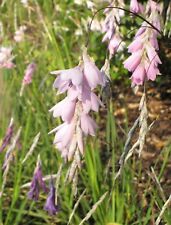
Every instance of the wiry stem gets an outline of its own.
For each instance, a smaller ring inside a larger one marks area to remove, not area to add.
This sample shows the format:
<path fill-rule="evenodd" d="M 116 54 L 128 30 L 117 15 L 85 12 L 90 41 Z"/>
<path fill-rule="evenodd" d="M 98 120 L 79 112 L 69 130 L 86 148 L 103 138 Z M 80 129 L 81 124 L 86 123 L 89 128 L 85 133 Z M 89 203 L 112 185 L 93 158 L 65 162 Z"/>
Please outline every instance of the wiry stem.
<path fill-rule="evenodd" d="M 97 14 L 103 10 L 108 9 L 117 9 L 122 10 L 130 14 L 134 15 L 134 16 L 139 18 L 145 22 L 151 27 L 155 30 L 162 36 L 163 36 L 163 32 L 162 32 L 150 22 L 140 15 L 127 9 L 121 8 L 123 7 L 111 6 L 106 6 L 108 7 L 104 7 L 99 9 L 94 13 L 90 22 L 88 26 L 88 31 L 87 38 L 86 47 L 88 47 L 90 37 L 91 29 L 92 24 L 94 19 Z"/>

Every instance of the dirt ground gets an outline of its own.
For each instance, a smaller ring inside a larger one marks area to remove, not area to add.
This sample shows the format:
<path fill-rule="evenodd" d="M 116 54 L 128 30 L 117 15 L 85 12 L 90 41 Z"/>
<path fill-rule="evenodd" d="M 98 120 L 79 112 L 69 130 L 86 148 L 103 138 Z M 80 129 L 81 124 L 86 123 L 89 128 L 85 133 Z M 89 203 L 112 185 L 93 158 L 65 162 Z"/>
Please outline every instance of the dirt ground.
<path fill-rule="evenodd" d="M 166 146 L 171 145 L 171 79 L 163 82 L 158 83 L 154 82 L 148 82 L 146 87 L 147 95 L 147 104 L 149 116 L 148 123 L 155 121 L 153 126 L 147 136 L 144 148 L 141 156 L 143 164 L 143 169 L 148 171 L 151 168 L 149 167 L 154 166 L 157 158 L 159 167 L 157 172 L 158 174 L 161 168 L 163 161 L 163 156 L 162 152 Z M 126 87 L 120 83 L 112 85 L 112 92 L 113 98 L 115 102 L 115 109 L 114 113 L 116 120 L 117 127 L 120 129 L 120 135 L 123 136 L 122 127 L 124 131 L 125 120 L 127 120 L 129 130 L 139 114 L 139 103 L 143 92 L 143 88 L 139 88 L 139 90 L 136 95 L 130 87 Z M 170 194 L 171 180 L 171 158 L 165 167 L 164 173 L 160 181 L 162 186 L 168 195 Z"/>

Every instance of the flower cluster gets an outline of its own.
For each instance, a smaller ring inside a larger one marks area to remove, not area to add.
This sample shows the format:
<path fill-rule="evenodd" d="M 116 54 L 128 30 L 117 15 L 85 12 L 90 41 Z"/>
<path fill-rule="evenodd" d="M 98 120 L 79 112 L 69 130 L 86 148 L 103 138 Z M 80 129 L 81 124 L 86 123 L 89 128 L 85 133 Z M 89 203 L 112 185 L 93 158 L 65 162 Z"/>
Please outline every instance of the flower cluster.
<path fill-rule="evenodd" d="M 98 112 L 99 106 L 103 104 L 93 91 L 98 85 L 105 85 L 104 74 L 98 69 L 94 63 L 87 54 L 85 49 L 83 56 L 83 61 L 77 66 L 71 69 L 65 70 L 55 71 L 51 72 L 52 74 L 59 75 L 56 79 L 54 83 L 54 87 L 58 89 L 58 93 L 61 94 L 67 91 L 67 96 L 63 100 L 58 103 L 50 110 L 55 118 L 60 116 L 64 123 L 60 125 L 49 133 L 56 132 L 54 143 L 61 153 L 61 154 L 64 159 L 69 161 L 76 157 L 79 160 L 80 155 L 83 155 L 84 151 L 83 137 L 89 135 L 95 136 L 96 125 L 95 121 L 91 118 L 89 114 L 90 110 Z"/>
<path fill-rule="evenodd" d="M 144 21 L 142 25 L 136 34 L 134 39 L 132 43 L 128 46 L 128 52 L 132 53 L 132 55 L 125 61 L 124 62 L 124 67 L 128 69 L 129 71 L 133 73 L 131 77 L 133 86 L 136 85 L 143 85 L 144 81 L 146 80 L 150 80 L 154 81 L 156 79 L 156 75 L 159 75 L 160 73 L 158 68 L 158 64 L 162 64 L 161 63 L 160 59 L 157 53 L 158 48 L 158 44 L 157 40 L 158 32 L 153 28 L 145 22 Z M 159 30 L 160 30 L 160 17 L 157 5 L 157 3 L 153 1 L 149 1 L 151 2 L 151 7 L 150 14 L 148 20 L 150 22 Z"/>
<path fill-rule="evenodd" d="M 0 50 L 0 68 L 7 68 L 9 69 L 14 67 L 15 66 L 13 62 L 12 61 L 14 57 L 12 55 L 12 48 L 8 47 L 1 47 Z"/>
<path fill-rule="evenodd" d="M 34 173 L 33 178 L 31 183 L 30 190 L 28 193 L 28 198 L 33 200 L 36 201 L 37 201 L 39 197 L 39 193 L 41 189 L 46 193 L 49 191 L 49 192 L 45 205 L 44 204 L 44 209 L 51 215 L 55 215 L 59 210 L 59 206 L 55 204 L 55 197 L 56 193 L 52 178 L 51 179 L 50 186 L 49 190 L 46 186 L 45 182 L 43 178 L 41 165 L 41 161 L 39 155 L 38 157 L 37 164 Z"/>
<path fill-rule="evenodd" d="M 120 19 L 123 15 L 124 17 L 124 11 L 116 8 L 107 8 L 104 12 L 106 16 L 106 17 L 103 24 L 103 33 L 105 33 L 104 38 L 103 36 L 102 42 L 108 42 L 108 47 L 110 55 L 110 58 L 118 51 L 122 50 L 124 45 L 124 44 L 122 41 L 119 30 Z M 110 7 L 124 7 L 124 1 L 115 1 L 110 4 Z"/>

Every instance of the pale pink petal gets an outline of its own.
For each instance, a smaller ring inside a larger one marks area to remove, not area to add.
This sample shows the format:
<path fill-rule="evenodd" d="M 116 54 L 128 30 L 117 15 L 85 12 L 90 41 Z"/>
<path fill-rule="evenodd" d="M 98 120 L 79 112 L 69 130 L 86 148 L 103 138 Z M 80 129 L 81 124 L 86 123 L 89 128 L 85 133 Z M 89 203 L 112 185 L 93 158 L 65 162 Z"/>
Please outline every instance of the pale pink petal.
<path fill-rule="evenodd" d="M 131 0 L 130 3 L 130 11 L 134 12 L 135 13 L 139 13 L 140 11 L 140 9 L 139 4 L 137 0 Z"/>
<path fill-rule="evenodd" d="M 62 142 L 62 146 L 66 146 L 70 145 L 71 141 L 73 137 L 75 128 L 75 124 L 73 120 L 68 126 L 68 128 L 64 136 L 63 137 L 61 144 Z"/>
<path fill-rule="evenodd" d="M 23 80 L 23 84 L 26 85 L 30 84 L 32 82 L 32 78 L 36 68 L 36 64 L 34 63 L 30 63 L 27 67 L 25 71 L 25 74 Z"/>
<path fill-rule="evenodd" d="M 139 12 L 142 13 L 144 12 L 144 8 L 143 4 L 139 3 Z"/>
<path fill-rule="evenodd" d="M 67 148 L 63 148 L 61 152 L 61 157 L 66 161 L 67 161 L 68 149 Z"/>
<path fill-rule="evenodd" d="M 54 117 L 58 117 L 61 116 L 63 120 L 64 121 L 65 121 L 69 122 L 73 117 L 75 110 L 75 105 L 76 103 L 77 102 L 69 100 L 67 97 L 65 99 L 58 103 L 48 111 L 51 111 L 49 112 L 53 111 L 53 115 Z"/>
<path fill-rule="evenodd" d="M 94 63 L 94 62 L 91 61 L 89 56 L 85 53 L 83 55 L 84 67 L 84 71 L 83 69 L 84 75 L 89 85 L 92 89 L 96 88 L 97 85 L 104 85 L 103 82 L 103 75 L 99 69 L 98 69 Z"/>
<path fill-rule="evenodd" d="M 153 47 L 157 50 L 159 50 L 159 47 L 157 39 L 157 35 L 156 35 L 152 34 L 154 35 L 150 38 L 150 41 Z"/>
<path fill-rule="evenodd" d="M 11 62 L 6 62 L 1 66 L 8 69 L 10 69 L 15 67 L 15 64 Z"/>
<path fill-rule="evenodd" d="M 110 41 L 109 42 L 109 46 L 108 47 L 110 54 L 110 55 L 114 55 L 116 51 L 117 52 L 119 49 L 119 45 L 122 46 L 120 45 L 122 40 L 121 39 L 121 38 L 115 35 L 114 35 Z"/>
<path fill-rule="evenodd" d="M 80 94 L 80 92 L 75 86 L 71 86 L 73 87 L 69 88 L 68 93 L 68 98 L 73 101 L 74 100 L 77 98 L 79 98 Z"/>
<path fill-rule="evenodd" d="M 144 66 L 140 64 L 136 69 L 132 75 L 131 77 L 133 85 L 134 84 L 139 85 L 143 85 L 145 78 L 145 74 L 146 72 Z"/>
<path fill-rule="evenodd" d="M 12 48 L 10 47 L 0 47 L 0 68 L 7 68 L 9 69 L 15 67 L 15 66 L 12 61 L 14 57 L 12 55 Z"/>
<path fill-rule="evenodd" d="M 141 38 L 136 38 L 128 47 L 128 52 L 131 52 L 132 53 L 137 51 L 143 48 L 143 44 L 141 40 Z"/>
<path fill-rule="evenodd" d="M 80 100 L 84 102 L 87 100 L 90 100 L 91 96 L 90 97 L 91 93 L 91 88 L 89 87 L 87 82 L 86 79 L 85 79 L 83 83 L 82 89 L 82 93 L 81 98 Z"/>
<path fill-rule="evenodd" d="M 125 60 L 123 64 L 124 64 L 124 68 L 128 69 L 130 71 L 134 71 L 139 64 L 140 64 L 142 55 L 142 51 L 140 50 L 134 53 L 130 56 L 129 57 L 127 60 Z"/>
<path fill-rule="evenodd" d="M 81 66 L 78 66 L 73 68 L 65 70 L 52 71 L 51 74 L 58 75 L 59 75 L 59 78 L 56 79 L 54 83 L 54 87 L 59 89 L 62 87 L 60 86 L 65 86 L 66 90 L 70 87 L 68 86 L 74 84 L 72 85 L 78 86 L 82 85 L 82 83 L 83 75 Z M 66 85 L 68 85 L 67 89 L 66 86 Z"/>
<path fill-rule="evenodd" d="M 48 134 L 52 134 L 52 133 L 56 132 L 66 124 L 64 123 L 60 125 L 55 128 L 48 133 Z"/>
<path fill-rule="evenodd" d="M 63 93 L 69 89 L 70 80 L 69 82 L 68 80 L 66 81 L 62 80 L 60 76 L 58 76 L 55 80 L 54 85 L 53 83 L 53 87 L 58 89 L 59 93 Z"/>
<path fill-rule="evenodd" d="M 89 100 L 85 100 L 87 101 L 82 102 L 83 112 L 88 114 L 90 112 L 91 108 L 91 101 Z"/>
<path fill-rule="evenodd" d="M 82 114 L 81 117 L 81 128 L 83 131 L 85 135 L 91 134 L 89 135 L 94 136 L 95 136 L 95 131 L 97 127 L 97 126 L 94 120 L 87 114 Z"/>
<path fill-rule="evenodd" d="M 146 31 L 147 23 L 145 22 L 143 22 L 142 25 L 138 30 L 135 36 L 136 37 L 140 36 L 141 35 Z"/>
<path fill-rule="evenodd" d="M 155 65 L 154 63 L 149 63 L 147 64 L 146 65 L 146 71 L 148 80 L 150 80 L 154 81 L 156 79 L 156 75 L 159 75 L 160 74 L 159 70 Z"/>
<path fill-rule="evenodd" d="M 62 141 L 63 138 L 68 129 L 68 124 L 67 123 L 63 123 L 63 124 L 59 126 L 57 131 L 55 135 L 54 142 L 54 144 L 56 144 Z"/>
<path fill-rule="evenodd" d="M 92 109 L 94 111 L 98 112 L 100 104 L 102 107 L 103 105 L 103 104 L 97 96 L 92 92 L 88 92 L 86 96 L 85 94 L 87 93 L 85 91 L 84 93 L 84 98 L 83 96 L 82 101 L 83 109 L 84 113 L 90 113 L 88 112 Z"/>
<path fill-rule="evenodd" d="M 102 40 L 102 42 L 104 42 L 111 39 L 112 36 L 114 32 L 113 33 L 113 29 L 107 29 L 107 31 Z"/>
<path fill-rule="evenodd" d="M 64 124 L 58 131 L 55 136 L 54 143 L 56 145 L 61 149 L 66 147 L 71 143 L 74 132 L 75 123 L 72 121 L 70 124 L 66 123 L 64 123 Z"/>
<path fill-rule="evenodd" d="M 91 109 L 96 112 L 100 111 L 99 110 L 99 107 L 100 105 L 103 106 L 103 104 L 100 99 L 95 95 L 97 94 L 91 93 Z"/>
<path fill-rule="evenodd" d="M 64 80 L 71 80 L 74 85 L 78 86 L 82 84 L 83 74 L 80 67 L 79 66 L 74 68 L 66 70 L 65 70 L 61 72 L 61 79 Z"/>
<path fill-rule="evenodd" d="M 148 57 L 149 57 L 150 62 L 152 62 L 156 64 L 156 67 L 158 63 L 161 64 L 162 63 L 157 53 L 153 47 L 148 45 L 146 47 Z"/>

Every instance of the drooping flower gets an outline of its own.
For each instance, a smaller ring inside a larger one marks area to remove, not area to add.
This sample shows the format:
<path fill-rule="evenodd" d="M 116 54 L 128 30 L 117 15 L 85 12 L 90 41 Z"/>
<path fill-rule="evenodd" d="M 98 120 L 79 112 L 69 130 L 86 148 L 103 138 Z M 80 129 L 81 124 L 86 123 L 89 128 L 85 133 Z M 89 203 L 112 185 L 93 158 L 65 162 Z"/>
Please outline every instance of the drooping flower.
<path fill-rule="evenodd" d="M 30 191 L 28 193 L 28 198 L 36 201 L 38 200 L 40 191 L 43 190 L 45 192 L 49 191 L 48 190 L 44 181 L 43 180 L 41 165 L 41 162 L 39 156 L 37 162 L 37 163 L 34 173 L 33 178 L 31 184 Z"/>
<path fill-rule="evenodd" d="M 51 72 L 53 74 L 58 75 L 54 83 L 54 87 L 58 89 L 58 93 L 62 93 L 67 92 L 67 95 L 65 99 L 58 103 L 50 110 L 53 114 L 54 117 L 61 117 L 64 123 L 60 125 L 49 133 L 56 132 L 54 143 L 55 145 L 61 153 L 61 156 L 66 160 L 64 161 L 71 160 L 78 154 L 83 155 L 84 151 L 83 137 L 89 135 L 94 136 L 97 127 L 95 122 L 89 115 L 90 110 L 98 112 L 99 106 L 103 104 L 93 91 L 98 85 L 104 86 L 105 84 L 104 74 L 97 68 L 95 64 L 92 60 L 87 54 L 86 49 L 83 54 L 83 61 L 77 66 L 71 69 Z"/>
<path fill-rule="evenodd" d="M 125 44 L 124 43 L 121 38 L 119 34 L 119 32 L 115 34 L 114 34 L 111 39 L 108 46 L 109 52 L 111 56 L 115 54 L 116 52 L 121 51 L 122 51 Z"/>
<path fill-rule="evenodd" d="M 14 58 L 14 56 L 12 56 L 12 48 L 10 47 L 1 47 L 0 50 L 0 68 L 5 68 L 10 69 L 14 67 L 15 66 L 13 62 L 12 61 Z"/>
<path fill-rule="evenodd" d="M 28 85 L 32 82 L 32 78 L 34 73 L 36 69 L 36 64 L 34 63 L 30 63 L 27 67 L 25 71 L 24 77 L 22 83 L 22 85 L 20 91 L 20 96 L 22 96 L 23 92 L 25 86 Z"/>
<path fill-rule="evenodd" d="M 143 83 L 145 79 L 145 71 L 146 73 L 144 66 L 141 64 L 139 64 L 134 71 L 132 75 L 132 82 L 135 84 L 139 85 L 143 85 Z"/>
<path fill-rule="evenodd" d="M 87 81 L 88 85 L 92 90 L 98 86 L 96 85 L 100 85 L 103 86 L 103 76 L 101 72 L 96 66 L 95 64 L 90 58 L 87 54 L 88 53 L 84 52 L 83 57 L 83 72 L 84 76 Z"/>
<path fill-rule="evenodd" d="M 44 206 L 44 210 L 46 210 L 50 215 L 54 215 L 59 212 L 59 205 L 56 205 L 55 200 L 56 190 L 53 183 L 53 182 L 52 178 L 50 182 L 50 186 L 49 190 L 50 189 L 46 202 Z"/>
<path fill-rule="evenodd" d="M 130 11 L 136 13 L 142 13 L 143 11 L 143 5 L 142 4 L 137 1 L 139 0 L 131 0 L 130 3 Z"/>
<path fill-rule="evenodd" d="M 24 85 L 27 85 L 31 83 L 32 81 L 32 77 L 34 73 L 36 68 L 36 64 L 35 63 L 31 63 L 27 66 L 23 80 Z"/>
<path fill-rule="evenodd" d="M 141 61 L 142 55 L 142 51 L 140 50 L 141 51 L 133 52 L 132 54 L 128 59 L 124 61 L 124 67 L 128 69 L 129 71 L 133 72 L 139 64 Z"/>
<path fill-rule="evenodd" d="M 20 41 L 21 43 L 24 39 L 24 33 L 26 29 L 26 26 L 20 26 L 18 30 L 15 32 L 14 36 L 14 40 L 19 43 Z"/>
<path fill-rule="evenodd" d="M 14 127 L 13 122 L 13 118 L 11 118 L 11 120 L 6 132 L 5 136 L 0 147 L 0 152 L 2 152 L 11 141 L 11 139 L 13 135 L 13 129 Z"/>
<path fill-rule="evenodd" d="M 131 78 L 132 80 L 132 84 L 133 86 L 138 85 L 143 85 L 144 81 L 146 80 L 150 80 L 154 81 L 155 80 L 157 75 L 160 75 L 159 68 L 158 70 L 158 65 L 162 63 L 157 53 L 158 49 L 158 40 L 157 42 L 158 33 L 157 31 L 145 22 L 143 22 L 141 27 L 140 28 L 137 32 L 133 41 L 128 47 L 128 52 L 132 53 L 132 54 L 129 58 L 124 61 L 124 67 L 129 70 L 132 74 Z M 150 12 L 148 19 L 148 21 L 154 25 L 159 31 L 160 29 L 160 14 L 159 9 L 157 3 L 151 0 L 150 0 L 151 6 L 151 8 L 147 10 Z"/>
<path fill-rule="evenodd" d="M 87 26 L 87 21 L 89 25 L 91 22 L 91 27 L 90 27 L 92 31 L 99 32 L 103 31 L 102 30 L 103 22 L 103 20 L 100 20 L 96 18 L 93 19 L 93 22 L 91 17 L 88 17 L 87 20 L 83 21 L 84 22 L 83 25 L 86 26 Z"/>

